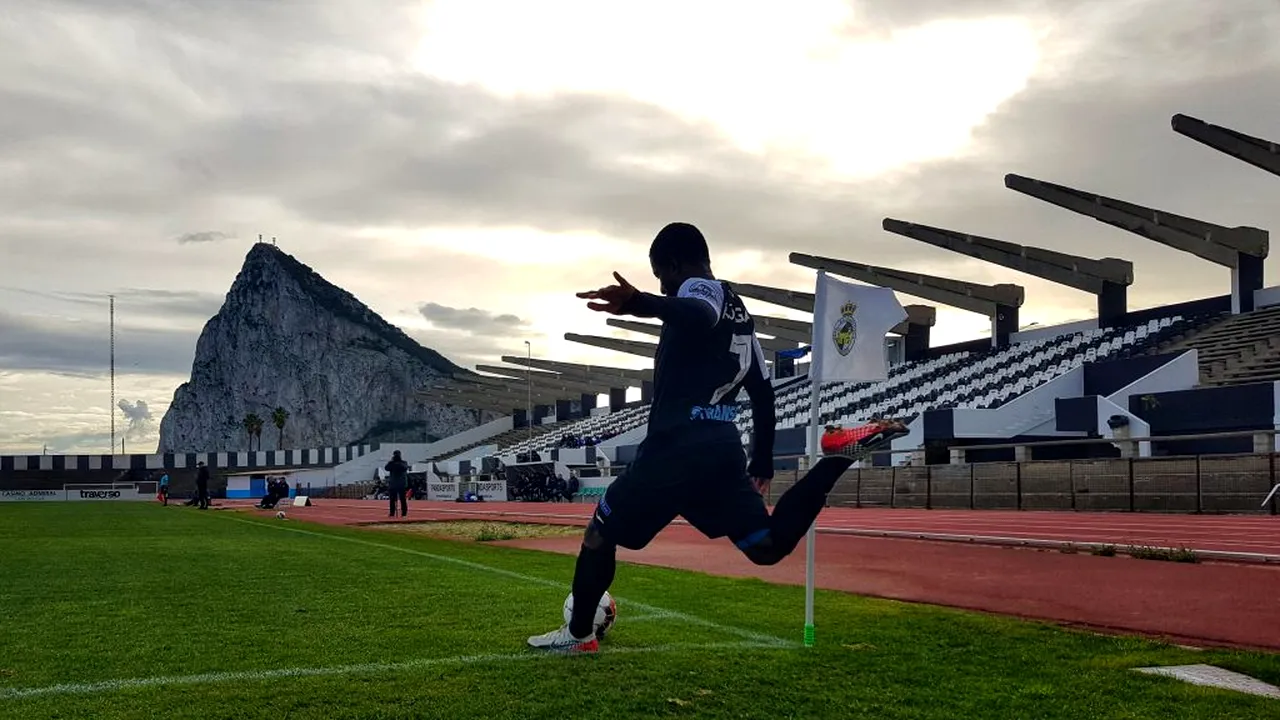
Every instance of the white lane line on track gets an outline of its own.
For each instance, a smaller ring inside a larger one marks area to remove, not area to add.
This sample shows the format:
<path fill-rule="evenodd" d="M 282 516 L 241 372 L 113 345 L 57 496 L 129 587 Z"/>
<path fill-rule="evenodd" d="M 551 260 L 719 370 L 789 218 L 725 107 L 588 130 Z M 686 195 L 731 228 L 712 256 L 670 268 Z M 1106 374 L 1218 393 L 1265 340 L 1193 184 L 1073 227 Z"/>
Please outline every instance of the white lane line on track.
<path fill-rule="evenodd" d="M 442 666 L 460 666 L 490 663 L 505 663 L 566 657 L 558 654 L 530 651 L 525 653 L 489 654 L 417 659 L 393 663 L 368 663 L 326 667 L 301 667 L 261 670 L 215 672 L 178 676 L 163 676 L 117 679 L 83 683 L 65 683 L 40 687 L 20 688 L 0 688 L 0 700 L 15 700 L 50 696 L 91 695 L 145 688 L 254 682 L 285 678 L 294 678 L 380 674 Z M 603 649 L 595 657 L 705 650 L 745 649 L 780 649 L 777 644 L 745 641 L 732 642 L 673 644 L 643 647 L 624 647 Z"/>
<path fill-rule="evenodd" d="M 247 519 L 222 514 L 229 520 L 269 529 L 290 532 L 400 552 L 486 572 L 530 583 L 567 590 L 570 586 L 564 583 L 449 556 L 364 539 L 313 531 L 291 526 Z M 766 644 L 775 647 L 796 647 L 797 643 L 775 636 L 719 623 L 696 616 L 616 596 L 618 601 L 632 607 L 671 619 L 722 631 L 759 644 Z"/>

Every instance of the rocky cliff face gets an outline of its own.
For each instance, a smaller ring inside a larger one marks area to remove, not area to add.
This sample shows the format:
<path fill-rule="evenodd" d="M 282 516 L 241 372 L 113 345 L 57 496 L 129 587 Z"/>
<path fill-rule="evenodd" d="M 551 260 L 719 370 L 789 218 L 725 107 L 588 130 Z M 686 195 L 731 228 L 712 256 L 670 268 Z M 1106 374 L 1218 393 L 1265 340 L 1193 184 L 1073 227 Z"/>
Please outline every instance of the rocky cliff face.
<path fill-rule="evenodd" d="M 380 432 L 392 427 L 401 441 L 424 442 L 427 436 L 444 437 L 497 417 L 491 414 L 418 401 L 412 394 L 440 376 L 462 370 L 434 351 L 423 347 L 346 292 L 328 282 L 304 264 L 270 244 L 258 243 L 251 249 L 219 312 L 206 324 L 198 340 L 190 380 L 178 387 L 160 426 L 159 453 L 248 450 L 248 438 L 241 421 L 251 412 L 266 421 L 260 436 L 262 449 L 276 449 L 278 433 L 270 418 L 274 408 L 283 406 L 290 414 L 283 433 L 283 448 L 302 448 L 367 442 Z"/>

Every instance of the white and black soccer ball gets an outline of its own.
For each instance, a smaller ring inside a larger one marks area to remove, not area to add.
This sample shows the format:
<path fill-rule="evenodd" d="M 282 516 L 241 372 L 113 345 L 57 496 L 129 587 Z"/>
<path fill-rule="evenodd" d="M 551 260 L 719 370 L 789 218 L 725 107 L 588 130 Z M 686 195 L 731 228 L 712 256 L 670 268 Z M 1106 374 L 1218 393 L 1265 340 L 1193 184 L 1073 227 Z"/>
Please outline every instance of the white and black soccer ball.
<path fill-rule="evenodd" d="M 276 513 L 275 517 L 278 519 L 285 519 L 286 517 L 286 513 L 282 510 Z"/>
<path fill-rule="evenodd" d="M 606 591 L 597 606 L 593 622 L 595 638 L 602 640 L 617 620 L 617 609 L 616 600 Z M 571 591 L 563 605 L 564 622 L 568 624 L 572 619 L 574 597 Z"/>

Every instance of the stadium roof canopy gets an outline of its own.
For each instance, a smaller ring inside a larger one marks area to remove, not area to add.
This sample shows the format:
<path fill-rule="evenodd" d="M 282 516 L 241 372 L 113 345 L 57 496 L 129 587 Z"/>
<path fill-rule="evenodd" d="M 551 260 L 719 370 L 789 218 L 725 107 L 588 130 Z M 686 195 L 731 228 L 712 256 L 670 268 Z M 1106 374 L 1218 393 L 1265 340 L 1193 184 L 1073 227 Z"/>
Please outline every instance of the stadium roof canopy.
<path fill-rule="evenodd" d="M 1121 318 L 1127 310 L 1127 288 L 1134 280 L 1132 261 L 1113 258 L 1093 259 L 956 231 L 886 217 L 881 224 L 885 231 L 1018 271 L 1096 295 L 1100 321 L 1107 323 Z"/>
<path fill-rule="evenodd" d="M 1263 261 L 1269 253 L 1269 235 L 1265 230 L 1246 226 L 1228 227 L 1041 180 L 1009 173 L 1005 178 L 1005 185 L 1010 189 L 1092 218 L 1098 221 L 1233 270 L 1233 306 L 1240 310 L 1251 310 L 1253 306 L 1253 292 L 1263 287 Z"/>

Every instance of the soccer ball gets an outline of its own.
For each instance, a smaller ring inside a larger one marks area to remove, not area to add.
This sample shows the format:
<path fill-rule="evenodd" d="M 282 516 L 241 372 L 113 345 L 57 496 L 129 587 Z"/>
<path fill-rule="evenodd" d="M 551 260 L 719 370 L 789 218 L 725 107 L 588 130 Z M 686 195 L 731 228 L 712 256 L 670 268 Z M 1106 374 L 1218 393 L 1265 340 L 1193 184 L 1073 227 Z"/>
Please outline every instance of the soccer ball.
<path fill-rule="evenodd" d="M 287 514 L 283 511 L 278 511 L 276 514 L 276 518 L 281 519 L 285 519 L 286 515 Z"/>
<path fill-rule="evenodd" d="M 606 591 L 597 606 L 593 623 L 595 637 L 601 641 L 614 624 L 617 616 L 616 600 Z M 564 601 L 563 610 L 564 621 L 567 625 L 572 619 L 574 597 L 572 591 Z"/>

